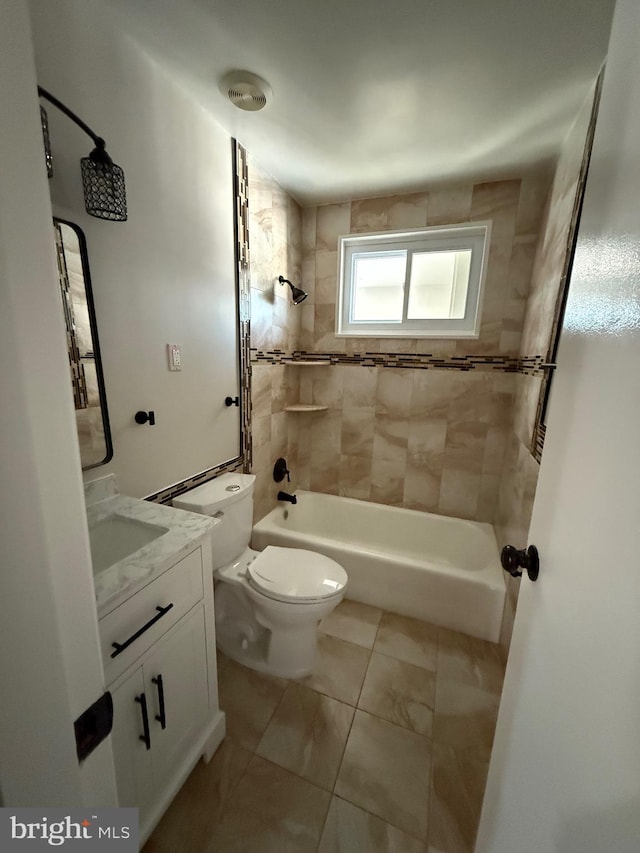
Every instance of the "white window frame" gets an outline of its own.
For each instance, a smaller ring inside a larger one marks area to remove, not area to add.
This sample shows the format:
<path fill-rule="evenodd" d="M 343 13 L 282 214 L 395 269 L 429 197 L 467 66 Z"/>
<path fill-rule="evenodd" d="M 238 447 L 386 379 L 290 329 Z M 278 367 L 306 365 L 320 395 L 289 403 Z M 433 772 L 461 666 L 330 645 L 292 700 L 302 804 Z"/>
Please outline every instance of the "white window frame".
<path fill-rule="evenodd" d="M 491 232 L 491 221 L 484 221 L 409 230 L 344 235 L 338 238 L 338 296 L 336 304 L 336 337 L 479 338 L 481 317 Z M 401 249 L 408 252 L 405 283 L 410 280 L 412 253 L 417 252 L 472 250 L 471 263 L 464 317 L 456 319 L 413 320 L 407 318 L 409 288 L 405 286 L 403 320 L 393 322 L 351 321 L 353 256 L 362 251 L 391 251 Z"/>

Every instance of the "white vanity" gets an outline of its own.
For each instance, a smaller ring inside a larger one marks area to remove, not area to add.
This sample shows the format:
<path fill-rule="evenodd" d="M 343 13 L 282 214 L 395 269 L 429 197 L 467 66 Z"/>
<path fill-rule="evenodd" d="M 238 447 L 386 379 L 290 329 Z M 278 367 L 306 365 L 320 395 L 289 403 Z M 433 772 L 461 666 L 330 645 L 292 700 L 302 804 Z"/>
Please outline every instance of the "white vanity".
<path fill-rule="evenodd" d="M 140 840 L 142 845 L 201 756 L 209 760 L 225 735 L 225 718 L 218 705 L 210 532 L 217 520 L 117 494 L 113 475 L 86 485 L 87 509 L 94 567 L 94 576 L 106 689 L 112 694 L 114 710 L 112 741 L 120 806 L 137 806 L 140 811 Z"/>

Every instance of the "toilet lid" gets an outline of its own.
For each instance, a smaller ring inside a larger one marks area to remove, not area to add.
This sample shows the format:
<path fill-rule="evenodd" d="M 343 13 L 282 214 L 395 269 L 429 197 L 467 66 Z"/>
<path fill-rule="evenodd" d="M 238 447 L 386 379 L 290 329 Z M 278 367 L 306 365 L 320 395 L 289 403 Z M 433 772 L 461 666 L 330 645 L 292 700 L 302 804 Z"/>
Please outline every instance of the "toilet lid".
<path fill-rule="evenodd" d="M 335 561 L 325 556 L 309 550 L 267 546 L 248 567 L 248 577 L 253 586 L 266 595 L 285 601 L 316 600 L 336 595 L 346 587 L 348 578 L 344 569 Z"/>

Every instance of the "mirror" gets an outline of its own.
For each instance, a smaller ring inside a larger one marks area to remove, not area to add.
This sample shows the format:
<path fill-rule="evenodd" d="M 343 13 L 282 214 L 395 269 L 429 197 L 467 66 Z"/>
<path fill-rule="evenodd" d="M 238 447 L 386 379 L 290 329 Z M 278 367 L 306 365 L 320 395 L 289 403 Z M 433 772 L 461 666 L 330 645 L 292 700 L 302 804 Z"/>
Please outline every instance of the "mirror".
<path fill-rule="evenodd" d="M 58 269 L 63 311 L 65 320 L 72 387 L 82 467 L 86 470 L 108 463 L 113 455 L 104 383 L 90 277 L 86 242 L 83 231 L 74 223 L 54 218 L 54 228 Z"/>

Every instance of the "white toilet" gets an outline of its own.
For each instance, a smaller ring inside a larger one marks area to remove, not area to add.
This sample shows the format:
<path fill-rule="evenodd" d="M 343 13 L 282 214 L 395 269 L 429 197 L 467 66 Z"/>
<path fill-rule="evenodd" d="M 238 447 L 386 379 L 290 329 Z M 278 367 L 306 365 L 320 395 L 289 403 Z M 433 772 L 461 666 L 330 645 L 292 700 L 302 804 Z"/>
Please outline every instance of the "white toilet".
<path fill-rule="evenodd" d="M 216 517 L 222 521 L 212 531 L 215 592 L 215 610 L 217 645 L 225 654 L 248 667 L 282 677 L 299 678 L 311 673 L 315 660 L 318 622 L 332 611 L 343 598 L 348 580 L 345 570 L 332 559 L 308 550 L 269 546 L 262 552 L 253 551 L 249 545 L 252 530 L 254 475 L 234 473 L 223 475 L 188 492 L 173 500 L 174 507 Z"/>

